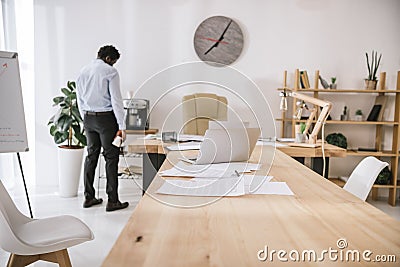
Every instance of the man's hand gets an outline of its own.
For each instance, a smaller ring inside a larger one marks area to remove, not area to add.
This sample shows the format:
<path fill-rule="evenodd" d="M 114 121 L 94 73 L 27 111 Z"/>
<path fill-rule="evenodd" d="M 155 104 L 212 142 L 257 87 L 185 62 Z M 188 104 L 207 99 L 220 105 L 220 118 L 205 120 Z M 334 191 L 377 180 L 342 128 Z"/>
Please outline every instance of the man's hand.
<path fill-rule="evenodd" d="M 122 141 L 125 141 L 126 139 L 126 130 L 118 130 L 116 136 L 120 136 L 122 139 Z"/>

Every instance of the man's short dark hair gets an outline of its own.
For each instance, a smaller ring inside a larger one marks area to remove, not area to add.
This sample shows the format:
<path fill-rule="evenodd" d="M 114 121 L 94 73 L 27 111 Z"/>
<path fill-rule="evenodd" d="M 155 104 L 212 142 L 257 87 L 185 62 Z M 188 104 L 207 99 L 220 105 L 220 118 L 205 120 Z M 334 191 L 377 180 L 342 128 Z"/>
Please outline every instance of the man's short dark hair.
<path fill-rule="evenodd" d="M 98 58 L 102 59 L 104 60 L 108 55 L 112 60 L 116 60 L 120 58 L 120 54 L 119 52 L 114 46 L 110 45 L 106 45 L 106 46 L 101 47 L 98 52 Z"/>

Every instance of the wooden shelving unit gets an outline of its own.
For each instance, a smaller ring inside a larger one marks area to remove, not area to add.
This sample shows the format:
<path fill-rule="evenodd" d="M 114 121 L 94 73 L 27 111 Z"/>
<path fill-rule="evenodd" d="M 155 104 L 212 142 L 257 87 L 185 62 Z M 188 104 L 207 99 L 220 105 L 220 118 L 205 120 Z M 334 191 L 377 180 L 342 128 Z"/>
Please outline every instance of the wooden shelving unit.
<path fill-rule="evenodd" d="M 283 88 L 278 88 L 278 90 L 283 90 L 298 91 L 302 93 L 310 93 L 314 98 L 319 98 L 320 94 L 343 94 L 348 95 L 369 94 L 373 96 L 383 95 L 387 95 L 395 98 L 394 104 L 395 106 L 393 121 L 348 121 L 328 120 L 325 124 L 336 125 L 345 125 L 362 127 L 368 125 L 375 127 L 375 146 L 376 152 L 370 151 L 361 151 L 347 150 L 347 156 L 354 156 L 359 157 L 374 156 L 378 158 L 384 157 L 389 158 L 390 164 L 390 169 L 392 173 L 392 180 L 390 185 L 374 185 L 372 191 L 372 197 L 376 198 L 378 194 L 378 189 L 385 188 L 389 191 L 388 203 L 394 206 L 396 203 L 397 190 L 400 189 L 400 182 L 397 174 L 399 169 L 399 157 L 400 153 L 399 149 L 400 129 L 399 131 L 400 119 L 400 70 L 397 74 L 397 82 L 396 89 L 385 89 L 386 73 L 381 73 L 379 81 L 379 87 L 377 90 L 355 89 L 318 89 L 319 81 L 319 71 L 315 71 L 314 88 L 308 89 L 300 89 L 300 84 L 299 80 L 300 74 L 298 68 L 295 72 L 294 86 L 290 89 L 287 85 L 287 71 L 284 72 L 284 77 Z M 306 122 L 306 120 L 297 120 L 287 111 L 282 111 L 282 117 L 276 120 L 281 122 L 281 137 L 295 137 L 295 123 Z M 384 130 L 392 130 L 392 150 L 382 150 L 382 136 Z M 290 124 L 292 133 L 288 136 L 285 132 L 285 127 Z M 344 182 L 338 179 L 331 180 L 340 186 L 344 186 Z M 296 111 L 296 99 L 293 99 L 292 111 Z"/>

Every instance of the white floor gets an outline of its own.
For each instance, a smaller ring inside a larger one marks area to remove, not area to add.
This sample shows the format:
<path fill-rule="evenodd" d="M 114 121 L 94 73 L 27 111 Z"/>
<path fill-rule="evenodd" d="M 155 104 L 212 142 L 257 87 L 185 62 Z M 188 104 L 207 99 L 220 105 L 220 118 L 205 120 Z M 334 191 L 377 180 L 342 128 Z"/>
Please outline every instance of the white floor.
<path fill-rule="evenodd" d="M 107 199 L 104 190 L 104 184 L 100 188 L 100 196 L 105 201 L 101 206 L 97 206 L 86 209 L 82 209 L 83 196 L 80 192 L 77 198 L 62 198 L 58 196 L 56 192 L 57 188 L 38 188 L 30 191 L 31 204 L 35 218 L 40 218 L 66 214 L 72 215 L 77 217 L 84 221 L 92 230 L 95 236 L 94 240 L 68 249 L 73 267 L 93 267 L 100 266 L 104 259 L 107 255 L 141 197 L 141 189 L 136 185 L 135 181 L 141 183 L 141 180 L 132 180 L 120 179 L 120 200 L 129 202 L 130 206 L 126 209 L 109 213 L 104 212 Z M 377 201 L 368 201 L 373 205 L 396 219 L 400 222 L 400 203 L 395 207 L 388 205 L 385 199 Z M 10 193 L 20 210 L 29 216 L 26 199 L 23 190 L 17 189 L 8 193 Z M 6 266 L 9 254 L 0 249 L 0 266 Z M 39 267 L 57 266 L 59 265 L 43 262 L 38 262 L 30 266 Z"/>

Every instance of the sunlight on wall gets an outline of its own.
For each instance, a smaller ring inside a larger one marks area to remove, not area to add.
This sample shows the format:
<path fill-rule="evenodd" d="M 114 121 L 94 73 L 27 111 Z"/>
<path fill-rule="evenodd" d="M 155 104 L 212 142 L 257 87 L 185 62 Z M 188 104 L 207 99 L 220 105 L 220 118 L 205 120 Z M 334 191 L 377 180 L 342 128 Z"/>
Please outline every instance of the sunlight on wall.
<path fill-rule="evenodd" d="M 33 42 L 34 38 L 33 11 L 33 0 L 11 0 L 2 2 L 0 13 L 0 49 L 8 51 L 13 51 L 18 52 L 21 81 L 24 105 L 26 125 L 30 152 L 20 153 L 24 172 L 27 183 L 32 186 L 35 182 L 35 163 L 34 146 L 35 134 L 34 123 L 35 119 L 34 114 L 34 71 L 33 67 L 34 59 L 34 49 Z M 15 178 L 14 180 L 20 182 L 21 176 L 17 160 L 15 154 L 10 154 L 6 155 L 2 155 L 1 164 L 6 167 L 6 172 L 1 175 L 5 177 Z"/>

